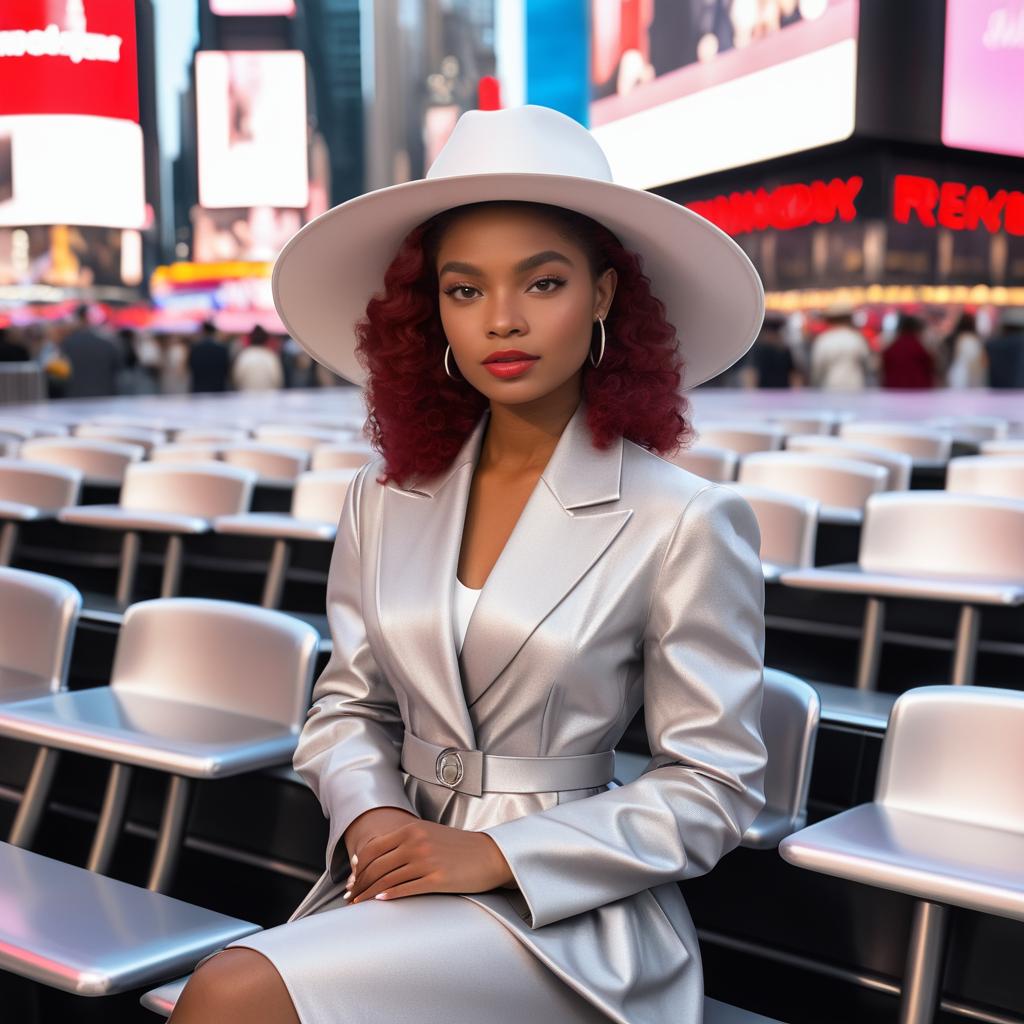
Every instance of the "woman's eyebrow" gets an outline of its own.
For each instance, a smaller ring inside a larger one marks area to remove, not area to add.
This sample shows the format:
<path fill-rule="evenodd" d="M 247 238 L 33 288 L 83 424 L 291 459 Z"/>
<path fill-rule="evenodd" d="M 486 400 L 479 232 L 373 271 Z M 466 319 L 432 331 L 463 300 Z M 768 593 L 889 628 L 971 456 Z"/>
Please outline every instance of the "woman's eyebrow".
<path fill-rule="evenodd" d="M 526 258 L 515 265 L 513 269 L 517 273 L 523 273 L 537 266 L 550 261 L 557 261 L 565 263 L 571 267 L 575 265 L 566 255 L 554 250 L 547 250 Z M 484 276 L 484 272 L 479 268 L 471 264 L 457 261 L 448 261 L 440 268 L 439 275 L 449 271 L 476 276 Z"/>

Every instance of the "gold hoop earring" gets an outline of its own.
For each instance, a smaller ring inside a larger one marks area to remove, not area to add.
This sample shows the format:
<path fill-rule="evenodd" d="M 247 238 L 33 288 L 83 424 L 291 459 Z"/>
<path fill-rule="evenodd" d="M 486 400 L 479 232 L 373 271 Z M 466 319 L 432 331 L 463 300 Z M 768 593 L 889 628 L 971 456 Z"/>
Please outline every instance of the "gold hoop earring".
<path fill-rule="evenodd" d="M 592 365 L 595 367 L 599 366 L 604 354 L 606 338 L 604 320 L 604 319 L 598 316 L 597 321 L 600 325 L 601 336 L 600 353 L 596 362 L 594 363 L 592 351 L 587 355 Z"/>
<path fill-rule="evenodd" d="M 451 352 L 450 342 L 446 347 L 444 358 L 444 365 L 447 375 L 454 380 L 464 380 L 464 377 L 453 375 L 449 367 L 449 356 Z"/>

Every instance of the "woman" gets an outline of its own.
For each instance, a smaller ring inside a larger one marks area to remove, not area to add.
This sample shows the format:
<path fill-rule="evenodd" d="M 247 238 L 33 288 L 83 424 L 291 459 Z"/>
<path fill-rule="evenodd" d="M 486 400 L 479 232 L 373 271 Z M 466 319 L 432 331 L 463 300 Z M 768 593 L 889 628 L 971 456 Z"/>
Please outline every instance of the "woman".
<path fill-rule="evenodd" d="M 964 312 L 960 316 L 953 332 L 945 339 L 944 346 L 947 366 L 946 375 L 946 386 L 955 389 L 978 387 L 985 387 L 987 383 L 987 361 L 984 346 L 977 332 L 975 317 L 971 314 Z"/>
<path fill-rule="evenodd" d="M 909 314 L 901 314 L 897 324 L 896 337 L 882 352 L 882 387 L 889 389 L 925 389 L 935 387 L 935 370 L 934 359 L 922 341 L 921 336 L 924 324 L 920 318 Z"/>
<path fill-rule="evenodd" d="M 512 1022 L 701 1022 L 703 990 L 697 935 L 676 882 L 708 872 L 737 843 L 762 807 L 766 755 L 760 731 L 764 625 L 758 527 L 750 507 L 735 494 L 656 457 L 691 435 L 678 385 L 708 380 L 744 354 L 763 319 L 763 291 L 742 250 L 708 222 L 660 197 L 612 183 L 607 161 L 590 132 L 556 111 L 532 106 L 464 114 L 425 179 L 371 193 L 328 212 L 289 241 L 274 270 L 275 300 L 289 331 L 311 354 L 366 390 L 373 441 L 384 454 L 359 470 L 344 500 L 326 596 L 335 648 L 315 691 L 293 764 L 317 795 L 331 824 L 325 872 L 286 924 L 243 939 L 203 962 L 180 998 L 173 1023 Z M 643 703 L 652 757 L 641 779 L 612 787 L 613 748 Z M 362 313 L 355 342 L 341 328 Z"/>

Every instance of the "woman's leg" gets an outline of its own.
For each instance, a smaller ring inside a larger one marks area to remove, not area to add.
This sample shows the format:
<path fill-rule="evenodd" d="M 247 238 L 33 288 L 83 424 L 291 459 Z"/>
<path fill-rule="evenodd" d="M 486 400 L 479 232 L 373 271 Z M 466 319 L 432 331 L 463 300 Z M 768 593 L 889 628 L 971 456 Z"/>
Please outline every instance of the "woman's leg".
<path fill-rule="evenodd" d="M 286 987 L 272 963 L 260 953 L 246 948 L 228 948 L 207 960 L 198 967 L 182 992 L 170 1019 L 171 1024 L 300 1024 Z"/>

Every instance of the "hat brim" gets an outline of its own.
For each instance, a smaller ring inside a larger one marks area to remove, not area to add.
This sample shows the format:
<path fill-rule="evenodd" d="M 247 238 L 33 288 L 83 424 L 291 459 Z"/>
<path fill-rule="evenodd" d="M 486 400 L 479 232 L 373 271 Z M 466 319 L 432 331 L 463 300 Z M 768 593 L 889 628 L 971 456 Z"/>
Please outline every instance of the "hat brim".
<path fill-rule="evenodd" d="M 352 383 L 365 384 L 366 372 L 356 358 L 354 324 L 363 317 L 369 300 L 383 289 L 383 276 L 404 238 L 413 228 L 441 211 L 472 203 L 503 199 L 547 203 L 584 213 L 613 231 L 625 247 L 640 253 L 653 295 L 665 305 L 667 321 L 675 328 L 685 366 L 684 387 L 689 389 L 716 376 L 743 356 L 757 337 L 764 315 L 764 289 L 749 257 L 733 239 L 697 213 L 655 194 L 610 182 L 564 175 L 525 173 L 494 173 L 419 179 L 366 193 L 326 211 L 297 232 L 282 249 L 273 268 L 272 291 L 276 308 L 289 333 L 317 360 Z"/>

